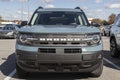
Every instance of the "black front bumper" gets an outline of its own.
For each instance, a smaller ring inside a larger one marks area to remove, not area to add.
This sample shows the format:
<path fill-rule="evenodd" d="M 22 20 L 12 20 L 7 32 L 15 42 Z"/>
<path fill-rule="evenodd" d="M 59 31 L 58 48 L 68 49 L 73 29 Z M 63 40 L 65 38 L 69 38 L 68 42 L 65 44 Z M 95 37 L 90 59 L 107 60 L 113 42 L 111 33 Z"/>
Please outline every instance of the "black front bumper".
<path fill-rule="evenodd" d="M 31 52 L 22 51 L 16 50 L 16 53 L 17 65 L 22 69 L 29 72 L 91 72 L 95 70 L 97 68 L 98 68 L 102 61 L 102 51 L 92 52 L 89 54 L 42 54 Z"/>

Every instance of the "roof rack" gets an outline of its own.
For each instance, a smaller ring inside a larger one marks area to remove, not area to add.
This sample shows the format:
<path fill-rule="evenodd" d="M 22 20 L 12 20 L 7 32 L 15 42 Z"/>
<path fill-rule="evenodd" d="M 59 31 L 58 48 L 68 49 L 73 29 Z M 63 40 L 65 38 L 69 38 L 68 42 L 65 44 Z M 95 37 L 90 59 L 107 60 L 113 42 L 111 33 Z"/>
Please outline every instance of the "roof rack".
<path fill-rule="evenodd" d="M 80 7 L 76 6 L 78 7 L 75 7 L 75 9 L 81 9 L 79 10 L 83 11 Z"/>
<path fill-rule="evenodd" d="M 36 13 L 39 9 L 43 9 L 44 8 L 40 6 L 35 10 Z"/>

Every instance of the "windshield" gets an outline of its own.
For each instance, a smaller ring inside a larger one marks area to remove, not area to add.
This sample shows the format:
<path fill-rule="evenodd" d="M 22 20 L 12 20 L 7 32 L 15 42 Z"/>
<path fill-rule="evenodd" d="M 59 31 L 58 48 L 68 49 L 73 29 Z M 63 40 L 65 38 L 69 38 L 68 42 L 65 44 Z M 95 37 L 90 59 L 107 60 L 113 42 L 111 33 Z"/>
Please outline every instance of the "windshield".
<path fill-rule="evenodd" d="M 35 21 L 34 25 L 39 25 L 37 24 L 42 25 L 87 25 L 87 22 L 84 15 L 82 14 L 84 13 L 76 12 L 43 12 L 39 14 L 38 17 L 38 19 L 36 16 L 37 20 Z"/>

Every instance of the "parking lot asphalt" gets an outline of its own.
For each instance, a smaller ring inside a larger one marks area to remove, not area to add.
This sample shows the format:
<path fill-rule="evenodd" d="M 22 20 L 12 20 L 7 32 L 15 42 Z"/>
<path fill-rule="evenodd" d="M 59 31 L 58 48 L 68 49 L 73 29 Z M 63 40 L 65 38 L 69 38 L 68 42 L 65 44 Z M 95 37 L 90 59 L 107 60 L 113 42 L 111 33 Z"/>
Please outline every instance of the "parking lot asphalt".
<path fill-rule="evenodd" d="M 104 59 L 104 67 L 102 75 L 98 78 L 93 78 L 86 74 L 81 74 L 83 73 L 79 74 L 80 73 L 72 74 L 66 74 L 68 73 L 61 74 L 51 73 L 53 74 L 47 73 L 43 73 L 45 74 L 39 73 L 34 73 L 30 74 L 27 78 L 21 79 L 18 78 L 16 74 L 15 65 L 15 53 L 14 55 L 15 49 L 15 41 L 17 40 L 13 39 L 0 39 L 0 80 L 120 80 L 120 58 L 112 58 L 109 53 L 110 44 L 109 43 L 109 37 L 103 37 L 104 49 L 103 53 Z"/>

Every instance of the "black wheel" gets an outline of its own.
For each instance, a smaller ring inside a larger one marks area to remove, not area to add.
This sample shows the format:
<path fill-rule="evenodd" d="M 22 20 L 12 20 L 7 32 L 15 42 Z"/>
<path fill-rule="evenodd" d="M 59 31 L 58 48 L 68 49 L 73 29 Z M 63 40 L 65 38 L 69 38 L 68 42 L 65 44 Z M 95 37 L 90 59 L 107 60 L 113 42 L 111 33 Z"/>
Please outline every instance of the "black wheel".
<path fill-rule="evenodd" d="M 114 38 L 110 40 L 110 53 L 112 57 L 119 57 L 119 51 L 118 51 L 116 42 Z"/>
<path fill-rule="evenodd" d="M 104 36 L 106 36 L 105 30 L 104 32 Z"/>
<path fill-rule="evenodd" d="M 22 69 L 16 64 L 16 72 L 18 77 L 21 78 L 25 78 L 28 74 L 28 72 L 27 72 Z"/>
<path fill-rule="evenodd" d="M 102 73 L 103 69 L 103 60 L 102 60 L 98 68 L 92 72 L 91 71 L 91 76 L 94 77 L 100 77 Z"/>

